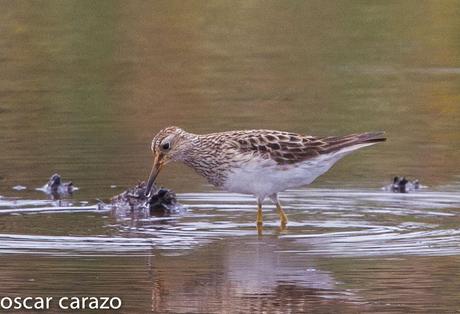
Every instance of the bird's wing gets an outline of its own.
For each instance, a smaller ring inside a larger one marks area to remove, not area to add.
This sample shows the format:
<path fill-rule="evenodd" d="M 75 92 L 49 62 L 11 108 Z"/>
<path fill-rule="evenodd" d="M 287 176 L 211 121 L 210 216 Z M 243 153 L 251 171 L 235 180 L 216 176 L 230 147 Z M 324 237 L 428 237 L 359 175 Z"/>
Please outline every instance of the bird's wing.
<path fill-rule="evenodd" d="M 386 140 L 382 132 L 373 132 L 332 137 L 322 137 L 306 136 L 294 133 L 266 130 L 252 130 L 239 133 L 235 141 L 236 148 L 242 153 L 250 153 L 258 156 L 276 161 L 278 165 L 293 164 L 310 159 L 320 155 L 334 152 L 346 147 L 360 144 L 377 142 Z"/>

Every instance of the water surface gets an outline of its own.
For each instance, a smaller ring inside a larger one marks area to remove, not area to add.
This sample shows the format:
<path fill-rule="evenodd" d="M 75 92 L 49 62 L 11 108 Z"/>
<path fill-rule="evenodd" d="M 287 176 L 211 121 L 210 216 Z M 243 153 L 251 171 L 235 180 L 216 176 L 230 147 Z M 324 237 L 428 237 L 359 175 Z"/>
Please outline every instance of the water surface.
<path fill-rule="evenodd" d="M 12 1 L 3 3 L 0 18 L 0 250 L 0 295 L 114 295 L 123 298 L 122 312 L 303 312 L 452 312 L 458 309 L 460 238 L 460 175 L 458 168 L 460 133 L 460 75 L 459 6 L 455 1 L 355 2 L 226 2 L 50 1 L 38 2 Z M 168 125 L 178 125 L 192 132 L 203 133 L 233 129 L 270 128 L 319 135 L 332 135 L 385 129 L 389 141 L 350 155 L 309 187 L 280 194 L 290 221 L 287 230 L 280 230 L 273 206 L 266 204 L 263 236 L 255 230 L 255 200 L 250 196 L 218 192 L 184 165 L 169 165 L 159 177 L 159 183 L 176 191 L 179 199 L 188 209 L 185 214 L 166 217 L 147 217 L 122 211 L 102 210 L 96 205 L 147 177 L 151 165 L 150 140 L 155 132 Z M 36 190 L 56 171 L 81 188 L 74 195 L 59 202 Z M 380 190 L 397 174 L 417 178 L 428 188 L 416 193 L 397 195 Z"/>

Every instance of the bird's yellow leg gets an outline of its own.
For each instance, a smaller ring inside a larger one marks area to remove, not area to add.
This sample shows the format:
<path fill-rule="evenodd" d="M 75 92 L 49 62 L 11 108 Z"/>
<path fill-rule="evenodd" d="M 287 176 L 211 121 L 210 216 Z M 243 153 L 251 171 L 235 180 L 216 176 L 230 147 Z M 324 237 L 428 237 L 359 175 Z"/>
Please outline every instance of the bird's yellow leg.
<path fill-rule="evenodd" d="M 276 193 L 269 196 L 272 201 L 276 206 L 276 208 L 280 218 L 280 225 L 282 230 L 284 230 L 288 221 L 287 217 L 283 209 L 282 208 L 278 198 L 278 196 Z"/>
<path fill-rule="evenodd" d="M 263 220 L 262 207 L 262 203 L 259 199 L 258 201 L 258 205 L 257 218 L 256 222 L 257 226 L 257 231 L 259 236 L 262 236 L 263 230 Z"/>
<path fill-rule="evenodd" d="M 276 207 L 280 218 L 280 222 L 282 227 L 286 226 L 286 225 L 288 222 L 287 216 L 281 206 L 279 202 L 277 202 Z"/>
<path fill-rule="evenodd" d="M 259 201 L 258 203 L 257 219 L 256 222 L 258 227 L 262 226 L 263 224 L 263 218 L 262 209 L 262 205 Z"/>

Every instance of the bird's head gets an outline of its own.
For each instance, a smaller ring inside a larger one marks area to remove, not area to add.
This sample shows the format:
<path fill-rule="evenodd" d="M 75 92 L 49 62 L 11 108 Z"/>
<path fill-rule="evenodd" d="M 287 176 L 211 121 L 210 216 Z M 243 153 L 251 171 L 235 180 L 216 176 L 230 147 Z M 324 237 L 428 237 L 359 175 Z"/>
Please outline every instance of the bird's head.
<path fill-rule="evenodd" d="M 153 155 L 153 166 L 149 177 L 145 194 L 149 195 L 156 178 L 163 166 L 172 161 L 181 160 L 184 158 L 184 154 L 189 146 L 192 144 L 187 140 L 190 134 L 178 127 L 172 126 L 163 129 L 156 134 L 153 139 L 151 144 L 151 148 Z"/>

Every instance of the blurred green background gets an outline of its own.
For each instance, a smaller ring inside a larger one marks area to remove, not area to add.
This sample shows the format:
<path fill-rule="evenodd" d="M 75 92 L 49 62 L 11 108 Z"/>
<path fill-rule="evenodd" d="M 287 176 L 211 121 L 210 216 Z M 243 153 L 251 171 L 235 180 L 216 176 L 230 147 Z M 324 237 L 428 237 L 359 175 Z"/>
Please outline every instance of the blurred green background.
<path fill-rule="evenodd" d="M 339 186 L 379 186 L 395 175 L 415 176 L 431 186 L 446 184 L 458 174 L 460 75 L 460 4 L 456 1 L 214 1 L 3 1 L 0 16 L 0 193 L 11 193 L 11 186 L 19 183 L 31 187 L 40 186 L 55 170 L 81 187 L 80 198 L 109 197 L 113 192 L 108 188 L 112 183 L 125 187 L 147 177 L 151 162 L 149 143 L 155 132 L 168 125 L 178 125 L 192 132 L 203 133 L 234 129 L 266 128 L 286 130 L 315 135 L 334 135 L 373 130 L 387 130 L 388 142 L 349 157 L 317 181 L 316 185 Z M 174 165 L 162 173 L 159 182 L 179 191 L 203 191 L 205 182 L 184 166 Z"/>

